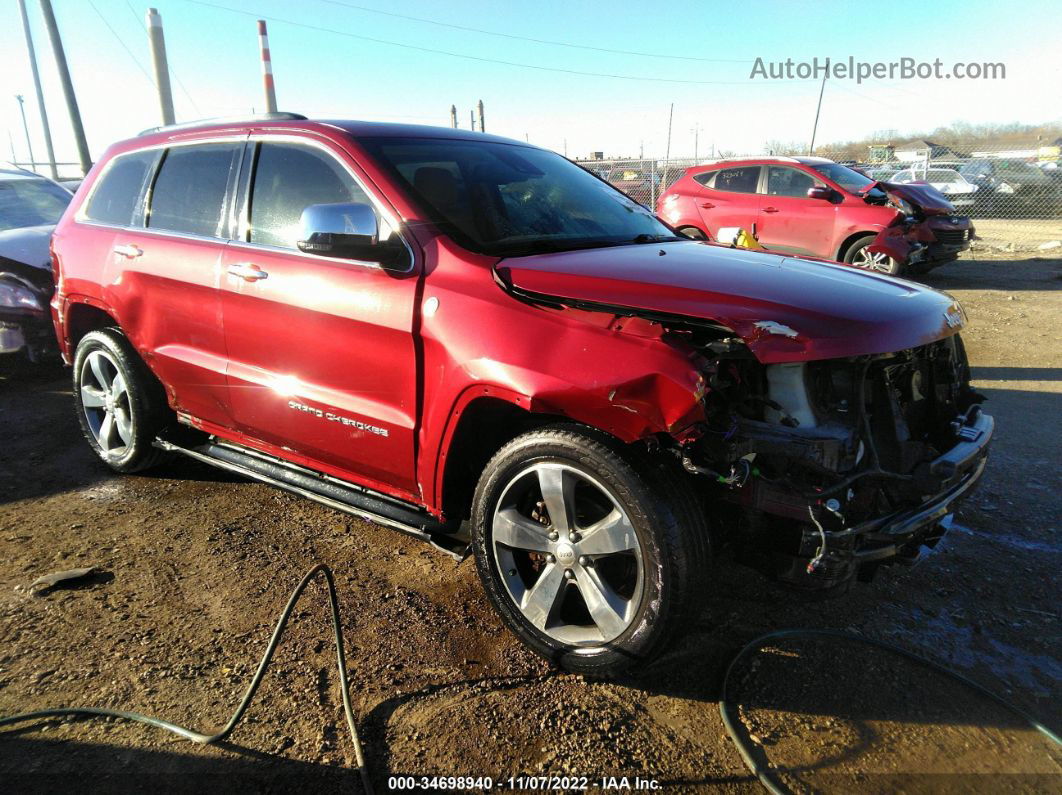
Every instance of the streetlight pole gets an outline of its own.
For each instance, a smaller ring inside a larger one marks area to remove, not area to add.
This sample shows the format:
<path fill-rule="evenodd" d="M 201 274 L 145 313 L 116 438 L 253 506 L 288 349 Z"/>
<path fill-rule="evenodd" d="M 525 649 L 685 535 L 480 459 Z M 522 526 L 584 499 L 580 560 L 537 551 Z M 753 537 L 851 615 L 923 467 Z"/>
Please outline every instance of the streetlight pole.
<path fill-rule="evenodd" d="M 32 170 L 36 171 L 36 164 L 34 156 L 24 108 L 24 97 L 21 95 L 14 95 L 19 104 L 29 155 Z"/>
<path fill-rule="evenodd" d="M 52 180 L 58 180 L 57 167 L 40 77 L 35 55 L 35 50 L 32 39 L 31 30 L 25 0 L 19 0 L 19 5 L 30 64 L 42 126 Z"/>

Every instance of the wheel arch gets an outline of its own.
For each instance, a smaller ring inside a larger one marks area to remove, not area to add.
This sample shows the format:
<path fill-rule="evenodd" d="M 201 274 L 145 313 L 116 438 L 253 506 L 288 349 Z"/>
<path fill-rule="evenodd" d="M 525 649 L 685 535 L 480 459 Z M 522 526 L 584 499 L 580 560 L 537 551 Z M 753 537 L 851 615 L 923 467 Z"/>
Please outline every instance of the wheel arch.
<path fill-rule="evenodd" d="M 880 230 L 865 229 L 849 234 L 843 241 L 837 251 L 835 259 L 839 262 L 843 262 L 845 257 L 856 242 L 864 237 L 871 236 L 876 236 Z"/>
<path fill-rule="evenodd" d="M 69 300 L 66 310 L 64 336 L 71 361 L 81 339 L 89 332 L 119 325 L 113 313 L 103 305 L 89 299 Z"/>
<path fill-rule="evenodd" d="M 490 387 L 481 387 L 451 414 L 451 426 L 440 450 L 435 485 L 438 504 L 443 514 L 450 519 L 462 520 L 468 516 L 475 488 L 484 466 L 500 448 L 517 436 L 530 430 L 557 422 L 572 422 L 569 418 L 546 412 L 537 412 L 530 409 L 531 402 L 527 397 L 505 389 Z"/>

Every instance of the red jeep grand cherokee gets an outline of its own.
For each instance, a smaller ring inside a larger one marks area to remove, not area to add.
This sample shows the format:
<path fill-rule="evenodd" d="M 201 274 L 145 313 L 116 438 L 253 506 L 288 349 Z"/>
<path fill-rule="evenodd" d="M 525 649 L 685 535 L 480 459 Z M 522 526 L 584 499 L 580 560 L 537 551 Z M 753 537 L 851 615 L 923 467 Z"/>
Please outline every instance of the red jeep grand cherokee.
<path fill-rule="evenodd" d="M 730 243 L 738 227 L 752 232 L 767 250 L 835 260 L 887 274 L 922 273 L 957 258 L 959 252 L 968 248 L 975 232 L 968 218 L 959 216 L 943 194 L 926 184 L 884 184 L 828 159 L 811 157 L 765 157 L 713 162 L 691 168 L 658 199 L 658 216 L 691 237 Z"/>
<path fill-rule="evenodd" d="M 973 486 L 983 471 L 993 424 L 972 391 L 959 331 L 965 315 L 948 296 L 919 286 L 844 267 L 704 244 L 682 238 L 613 187 L 554 153 L 506 139 L 455 130 L 281 116 L 160 129 L 113 146 L 91 172 L 54 234 L 54 323 L 73 376 L 77 415 L 92 450 L 118 472 L 141 470 L 179 452 L 473 555 L 486 592 L 507 625 L 535 651 L 572 670 L 606 674 L 651 657 L 710 599 L 709 555 L 719 544 L 732 544 L 777 576 L 804 588 L 837 586 L 939 538 L 951 504 Z"/>

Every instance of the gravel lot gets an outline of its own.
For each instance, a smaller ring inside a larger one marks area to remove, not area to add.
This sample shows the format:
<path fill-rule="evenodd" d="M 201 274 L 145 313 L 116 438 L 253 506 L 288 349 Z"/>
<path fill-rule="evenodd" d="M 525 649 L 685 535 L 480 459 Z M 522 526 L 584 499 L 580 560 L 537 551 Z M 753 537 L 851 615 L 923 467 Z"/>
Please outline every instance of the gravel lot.
<path fill-rule="evenodd" d="M 949 536 L 916 568 L 892 567 L 840 600 L 809 602 L 720 556 L 703 614 L 680 645 L 651 670 L 624 682 L 602 683 L 555 673 L 507 634 L 489 609 L 473 569 L 407 537 L 191 462 L 177 462 L 154 474 L 116 477 L 94 459 L 78 433 L 65 371 L 19 369 L 0 377 L 0 715 L 52 705 L 101 705 L 141 711 L 206 730 L 224 723 L 243 691 L 291 588 L 316 560 L 336 571 L 349 655 L 353 700 L 377 791 L 395 774 L 506 776 L 543 773 L 651 778 L 676 790 L 759 790 L 724 732 L 715 703 L 724 665 L 742 644 L 767 630 L 789 627 L 848 628 L 928 654 L 985 684 L 1060 730 L 1062 679 L 1058 586 L 1062 473 L 1062 260 L 996 258 L 955 262 L 924 279 L 961 299 L 972 320 L 966 338 L 977 382 L 999 424 L 993 458 L 984 486 L 964 505 Z M 1062 754 L 989 701 L 901 659 L 842 642 L 790 641 L 770 646 L 735 674 L 736 701 L 759 750 L 797 791 L 894 791 L 901 783 L 906 791 L 1042 791 L 1062 788 Z M 324 591 L 314 586 L 299 608 L 248 718 L 225 748 L 202 748 L 146 727 L 116 722 L 44 722 L 0 735 L 0 790 L 45 792 L 72 786 L 88 791 L 358 791 L 342 712 Z M 41 574 L 90 565 L 101 572 L 84 584 L 33 596 L 25 587 Z"/>

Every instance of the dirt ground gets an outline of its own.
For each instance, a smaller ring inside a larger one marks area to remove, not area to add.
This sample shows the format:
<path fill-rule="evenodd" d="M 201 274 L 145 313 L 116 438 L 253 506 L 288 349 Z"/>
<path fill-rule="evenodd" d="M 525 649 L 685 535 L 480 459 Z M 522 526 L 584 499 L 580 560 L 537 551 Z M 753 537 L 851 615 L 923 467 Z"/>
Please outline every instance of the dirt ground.
<path fill-rule="evenodd" d="M 620 682 L 602 683 L 557 673 L 514 641 L 489 609 L 473 570 L 416 540 L 188 461 L 142 476 L 114 476 L 95 459 L 78 433 L 65 371 L 23 369 L 0 380 L 0 715 L 57 705 L 99 705 L 141 711 L 208 731 L 224 723 L 242 693 L 290 590 L 313 562 L 326 561 L 338 575 L 354 705 L 377 792 L 396 774 L 507 777 L 543 773 L 588 777 L 592 791 L 608 776 L 640 776 L 675 790 L 759 791 L 724 731 L 716 704 L 724 665 L 743 644 L 765 631 L 796 626 L 850 629 L 927 654 L 984 684 L 1059 730 L 1062 701 L 1059 589 L 1062 446 L 1062 261 L 995 257 L 954 263 L 924 278 L 962 300 L 972 321 L 966 337 L 978 385 L 997 421 L 997 439 L 985 484 L 962 508 L 947 538 L 917 567 L 888 569 L 840 600 L 807 601 L 719 555 L 701 619 L 652 670 Z M 770 645 L 735 672 L 732 692 L 758 752 L 795 791 L 1060 791 L 1062 753 L 989 700 L 900 658 L 841 641 L 786 640 Z M 313 586 L 288 629 L 256 702 L 225 748 L 199 747 L 154 729 L 122 722 L 44 721 L 0 734 L 0 791 L 42 791 L 359 791 L 341 706 L 324 592 Z M 25 587 L 41 574 L 91 565 L 100 571 L 86 583 L 33 596 Z"/>

